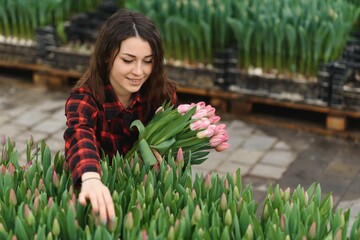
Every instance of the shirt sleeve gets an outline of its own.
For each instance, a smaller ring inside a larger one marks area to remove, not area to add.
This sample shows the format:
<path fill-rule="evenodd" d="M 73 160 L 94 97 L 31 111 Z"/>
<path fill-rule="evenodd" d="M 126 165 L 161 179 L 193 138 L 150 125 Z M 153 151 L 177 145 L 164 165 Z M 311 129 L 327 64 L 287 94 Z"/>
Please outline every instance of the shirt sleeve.
<path fill-rule="evenodd" d="M 65 105 L 65 112 L 67 120 L 67 128 L 64 133 L 65 147 L 65 157 L 70 169 L 74 185 L 76 186 L 80 186 L 82 174 L 86 172 L 97 172 L 101 175 L 101 170 L 99 162 L 100 156 L 97 146 L 96 135 L 96 121 L 98 109 L 95 101 L 90 94 L 86 94 L 72 93 Z"/>

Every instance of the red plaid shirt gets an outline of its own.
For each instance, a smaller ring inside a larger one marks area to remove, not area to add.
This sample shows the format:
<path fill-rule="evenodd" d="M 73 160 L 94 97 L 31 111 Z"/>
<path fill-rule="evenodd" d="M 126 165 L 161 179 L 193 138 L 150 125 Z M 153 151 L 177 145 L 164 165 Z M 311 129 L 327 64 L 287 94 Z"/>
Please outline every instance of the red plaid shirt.
<path fill-rule="evenodd" d="M 80 183 L 81 175 L 86 172 L 96 172 L 101 173 L 99 161 L 102 149 L 110 157 L 114 156 L 117 151 L 121 154 L 125 154 L 132 146 L 138 137 L 138 133 L 135 128 L 130 131 L 129 126 L 134 120 L 139 119 L 145 124 L 148 122 L 149 118 L 153 116 L 155 109 L 148 113 L 144 113 L 146 101 L 137 93 L 129 107 L 125 109 L 119 101 L 111 85 L 109 84 L 105 86 L 105 102 L 101 105 L 96 101 L 89 89 L 81 88 L 72 92 L 65 105 L 65 113 L 67 117 L 67 128 L 64 133 L 65 147 L 65 156 L 71 172 L 74 184 L 78 186 Z"/>

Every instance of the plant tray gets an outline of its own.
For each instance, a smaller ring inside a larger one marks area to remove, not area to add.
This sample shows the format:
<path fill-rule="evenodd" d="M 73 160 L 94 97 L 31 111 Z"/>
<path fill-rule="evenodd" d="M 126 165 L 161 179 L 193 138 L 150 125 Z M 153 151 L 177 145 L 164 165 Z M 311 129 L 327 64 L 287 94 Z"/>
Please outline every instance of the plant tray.
<path fill-rule="evenodd" d="M 1 44 L 0 42 L 0 60 L 16 63 L 31 64 L 32 64 L 36 63 L 37 59 L 37 49 L 35 45 L 22 45 L 18 44 L 6 43 L 2 42 Z"/>
<path fill-rule="evenodd" d="M 344 108 L 351 110 L 360 111 L 360 88 L 353 88 L 345 86 L 343 88 L 343 96 Z"/>
<path fill-rule="evenodd" d="M 49 60 L 50 66 L 56 69 L 71 70 L 77 71 L 81 73 L 85 71 L 88 66 L 89 62 L 90 56 L 89 54 L 80 53 L 76 52 L 70 52 L 70 51 L 59 48 L 50 47 L 48 50 L 49 50 L 49 54 L 48 58 Z"/>

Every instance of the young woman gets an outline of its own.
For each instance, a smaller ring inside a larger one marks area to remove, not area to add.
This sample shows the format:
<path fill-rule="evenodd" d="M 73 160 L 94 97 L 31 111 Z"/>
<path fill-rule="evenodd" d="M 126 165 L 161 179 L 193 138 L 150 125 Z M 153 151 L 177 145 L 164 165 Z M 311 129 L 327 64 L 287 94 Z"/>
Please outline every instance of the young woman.
<path fill-rule="evenodd" d="M 101 171 L 99 163 L 102 151 L 111 157 L 117 153 L 124 154 L 130 149 L 138 136 L 138 131 L 129 128 L 132 121 L 139 119 L 145 124 L 150 120 L 159 106 L 166 100 L 176 103 L 175 84 L 167 79 L 164 70 L 164 52 L 160 35 L 152 20 L 137 12 L 120 9 L 105 22 L 100 32 L 87 70 L 74 87 L 66 103 L 65 112 L 67 119 L 67 128 L 64 133 L 65 147 L 65 156 L 71 172 L 74 185 L 82 188 L 79 197 L 79 202 L 84 205 L 89 198 L 93 211 L 99 213 L 103 222 L 113 219 L 115 214 L 112 198 L 108 188 L 100 181 Z"/>

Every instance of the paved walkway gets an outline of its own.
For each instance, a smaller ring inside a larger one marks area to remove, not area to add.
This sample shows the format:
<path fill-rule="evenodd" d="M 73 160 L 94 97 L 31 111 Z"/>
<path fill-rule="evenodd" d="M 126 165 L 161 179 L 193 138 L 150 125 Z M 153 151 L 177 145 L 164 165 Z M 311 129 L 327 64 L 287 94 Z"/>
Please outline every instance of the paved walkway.
<path fill-rule="evenodd" d="M 320 183 L 324 196 L 332 191 L 335 205 L 346 209 L 351 208 L 351 221 L 360 211 L 360 164 L 359 160 L 360 152 L 359 144 L 340 139 L 328 138 L 312 134 L 255 125 L 243 122 L 230 116 L 223 116 L 224 121 L 228 126 L 230 149 L 221 153 L 211 152 L 210 159 L 199 165 L 193 167 L 194 173 L 203 174 L 214 172 L 222 175 L 240 168 L 243 178 L 244 185 L 248 184 L 252 185 L 255 198 L 260 204 L 265 197 L 269 184 L 279 184 L 282 189 L 289 187 L 293 189 L 300 185 L 307 189 L 314 181 Z M 62 135 L 65 128 L 64 103 L 69 91 L 50 91 L 43 87 L 35 86 L 27 81 L 20 81 L 10 76 L 0 75 L 0 134 L 4 134 L 15 140 L 21 161 L 25 159 L 26 140 L 32 135 L 36 141 L 44 138 L 52 151 L 63 149 L 63 142 Z"/>

